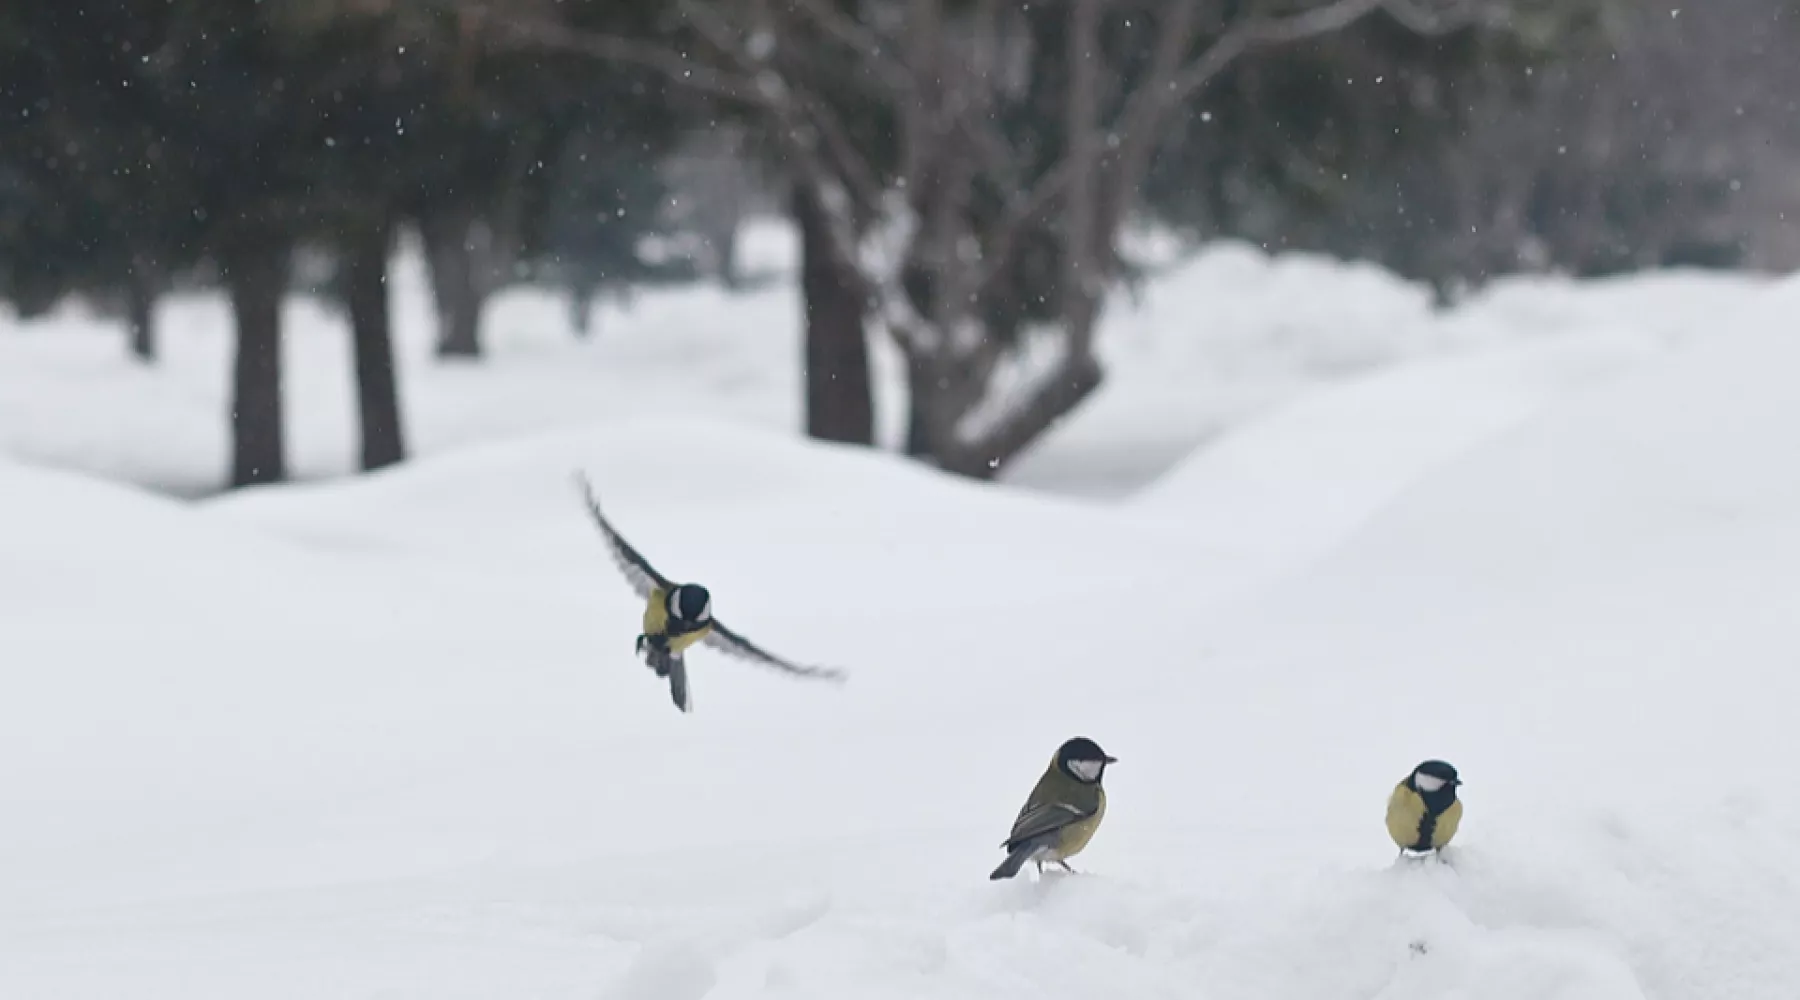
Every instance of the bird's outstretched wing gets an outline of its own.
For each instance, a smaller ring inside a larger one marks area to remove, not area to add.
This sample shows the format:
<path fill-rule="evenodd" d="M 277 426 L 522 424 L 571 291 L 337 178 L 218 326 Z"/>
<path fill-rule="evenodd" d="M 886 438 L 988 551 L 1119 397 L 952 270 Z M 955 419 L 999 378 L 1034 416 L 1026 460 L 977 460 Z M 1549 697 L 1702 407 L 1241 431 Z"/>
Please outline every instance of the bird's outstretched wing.
<path fill-rule="evenodd" d="M 1091 814 L 1073 805 L 1059 802 L 1049 802 L 1034 806 L 1029 806 L 1016 818 L 1006 845 L 1017 844 L 1055 831 Z"/>
<path fill-rule="evenodd" d="M 603 535 L 615 563 L 639 597 L 647 600 L 655 589 L 669 590 L 674 585 L 653 567 L 649 562 L 616 531 L 602 513 L 590 483 L 584 475 L 578 472 L 575 477 L 582 490 L 590 514 Z"/>
<path fill-rule="evenodd" d="M 845 679 L 844 671 L 834 668 L 797 665 L 769 653 L 740 636 L 715 619 L 712 628 L 702 640 L 703 644 L 718 651 L 797 676 L 841 681 Z"/>

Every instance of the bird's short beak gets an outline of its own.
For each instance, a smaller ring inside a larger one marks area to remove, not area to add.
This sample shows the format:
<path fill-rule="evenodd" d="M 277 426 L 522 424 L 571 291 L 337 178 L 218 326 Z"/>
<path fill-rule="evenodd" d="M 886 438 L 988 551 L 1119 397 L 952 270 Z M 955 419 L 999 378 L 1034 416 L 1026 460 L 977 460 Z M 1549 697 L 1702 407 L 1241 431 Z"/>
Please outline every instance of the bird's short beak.
<path fill-rule="evenodd" d="M 1110 765 L 1118 762 L 1116 757 L 1109 756 L 1104 756 L 1104 762 Z"/>

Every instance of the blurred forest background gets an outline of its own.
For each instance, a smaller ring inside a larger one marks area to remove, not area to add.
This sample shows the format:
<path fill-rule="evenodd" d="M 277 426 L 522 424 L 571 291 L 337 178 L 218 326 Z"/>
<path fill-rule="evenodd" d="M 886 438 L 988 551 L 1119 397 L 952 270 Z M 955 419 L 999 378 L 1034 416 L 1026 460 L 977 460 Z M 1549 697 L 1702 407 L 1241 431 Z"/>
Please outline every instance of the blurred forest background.
<path fill-rule="evenodd" d="M 237 486 L 285 479 L 279 351 L 283 296 L 312 295 L 339 305 L 352 328 L 365 469 L 405 458 L 386 280 L 400 234 L 415 234 L 429 264 L 443 364 L 480 364 L 484 301 L 507 285 L 534 284 L 566 294 L 581 336 L 593 301 L 646 283 L 751 282 L 733 260 L 734 232 L 752 214 L 788 216 L 801 236 L 807 433 L 830 441 L 873 442 L 869 338 L 890 337 L 906 361 L 909 454 L 964 476 L 988 477 L 1091 395 L 1104 378 L 1093 344 L 1096 317 L 1136 273 L 1121 234 L 1156 223 L 1195 243 L 1226 237 L 1371 261 L 1431 284 L 1446 305 L 1493 277 L 1525 271 L 1594 276 L 1675 265 L 1784 271 L 1800 265 L 1791 213 L 1800 212 L 1800 33 L 1792 0 L 1708 0 L 1689 9 L 1629 0 L 210 0 L 45 0 L 0 4 L 0 296 L 27 317 L 77 295 L 116 313 L 135 357 L 156 363 L 155 301 L 171 291 L 212 287 L 228 297 L 236 325 L 231 481 Z"/>

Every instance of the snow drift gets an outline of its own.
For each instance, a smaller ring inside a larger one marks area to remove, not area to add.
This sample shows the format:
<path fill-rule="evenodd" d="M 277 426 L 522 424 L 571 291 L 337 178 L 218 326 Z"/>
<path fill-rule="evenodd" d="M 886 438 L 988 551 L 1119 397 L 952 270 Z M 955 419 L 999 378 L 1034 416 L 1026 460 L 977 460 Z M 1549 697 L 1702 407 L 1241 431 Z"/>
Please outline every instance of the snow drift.
<path fill-rule="evenodd" d="M 587 429 L 448 455 L 348 485 L 260 491 L 187 511 L 96 484 L 0 469 L 20 517 L 0 535 L 22 569 L 3 570 L 0 759 L 26 763 L 0 834 L 0 995 L 31 997 L 601 997 L 636 1000 L 777 996 L 985 998 L 1212 997 L 1524 1000 L 1789 1000 L 1800 982 L 1800 794 L 1792 789 L 1800 506 L 1799 397 L 1787 384 L 1800 346 L 1775 333 L 1739 335 L 1540 409 L 1532 386 L 1566 377 L 1563 361 L 1527 362 L 1453 433 L 1415 443 L 1348 506 L 1245 522 L 1230 548 L 1179 528 L 1181 510 L 1079 505 L 946 480 L 887 457 L 822 448 L 696 419 Z M 845 686 L 806 684 L 695 654 L 696 715 L 682 718 L 629 651 L 638 609 L 592 535 L 567 477 L 585 467 L 622 530 L 666 571 L 711 583 L 722 618 L 782 654 L 848 666 Z M 1007 822 L 1057 742 L 1081 732 L 1117 754 L 1108 818 L 1074 877 L 987 884 Z M 1380 813 L 1391 784 L 1427 755 L 1452 759 L 1469 779 L 1454 867 L 1394 868 Z M 1294 419 L 1277 436 L 1296 461 L 1345 445 L 1337 422 Z M 1373 387 L 1353 408 L 1374 416 L 1408 410 Z M 81 579 L 125 581 L 75 594 Z"/>
<path fill-rule="evenodd" d="M 1482 979 L 1476 996 L 1776 997 L 1795 990 L 1800 973 L 1800 797 L 1775 772 L 1800 749 L 1791 713 L 1800 689 L 1792 624 L 1800 610 L 1800 468 L 1776 458 L 1800 447 L 1800 399 L 1785 376 L 1800 359 L 1800 343 L 1783 333 L 1744 333 L 1561 405 L 1439 470 L 1399 498 L 1322 565 L 1259 601 L 1260 612 L 1234 622 L 1222 641 L 1236 667 L 1304 693 L 1283 700 L 1286 725 L 1342 756 L 1449 756 L 1468 776 L 1463 875 L 1457 886 L 1471 905 L 1444 913 L 1446 930 L 1469 922 L 1491 950 L 1528 932 L 1542 947 L 1531 979 Z M 1550 966 L 1556 955 L 1590 957 L 1582 977 L 1559 979 Z"/>
<path fill-rule="evenodd" d="M 1313 392 L 1198 451 L 1130 498 L 1138 512 L 1165 518 L 1193 542 L 1231 553 L 1236 571 L 1267 579 L 1303 567 L 1441 464 L 1524 421 L 1556 401 L 1605 384 L 1656 358 L 1658 352 L 1638 337 L 1598 333 L 1519 345 L 1462 357 L 1422 361 Z"/>

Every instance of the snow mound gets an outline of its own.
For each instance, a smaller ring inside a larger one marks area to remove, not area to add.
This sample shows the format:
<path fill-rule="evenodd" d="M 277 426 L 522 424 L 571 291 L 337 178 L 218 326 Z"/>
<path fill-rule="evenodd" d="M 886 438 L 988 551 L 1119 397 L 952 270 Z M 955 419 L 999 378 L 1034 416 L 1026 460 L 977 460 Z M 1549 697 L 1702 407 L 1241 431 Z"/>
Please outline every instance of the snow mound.
<path fill-rule="evenodd" d="M 1098 344 L 1108 367 L 1107 383 L 1097 395 L 1007 470 L 1008 481 L 1083 495 L 1123 498 L 1150 483 L 1192 454 L 1201 454 L 1219 435 L 1253 427 L 1279 408 L 1343 382 L 1422 362 L 1577 340 L 1602 356 L 1612 344 L 1620 363 L 1635 345 L 1647 358 L 1711 335 L 1721 316 L 1740 312 L 1770 286 L 1766 280 L 1738 273 L 1667 271 L 1590 281 L 1534 276 L 1507 277 L 1448 311 L 1433 308 L 1429 289 L 1373 266 L 1310 253 L 1274 253 L 1233 241 L 1220 241 L 1157 271 L 1138 295 L 1110 300 Z M 1772 307 L 1754 318 L 1760 325 L 1784 324 L 1786 316 Z"/>
<path fill-rule="evenodd" d="M 658 418 L 620 421 L 530 436 L 413 463 L 355 481 L 227 496 L 202 504 L 212 514 L 328 549 L 397 551 L 493 573 L 539 576 L 551 568 L 613 586 L 610 567 L 579 500 L 577 472 L 591 480 L 608 519 L 664 572 L 678 578 L 706 578 L 715 590 L 743 595 L 733 602 L 763 612 L 804 619 L 817 608 L 778 610 L 779 594 L 810 593 L 824 580 L 840 593 L 874 595 L 895 591 L 891 581 L 934 580 L 931 588 L 902 587 L 907 610 L 1000 608 L 1014 601 L 1009 581 L 1028 580 L 1031 600 L 1053 593 L 1087 594 L 1125 587 L 1167 544 L 1158 528 L 1104 507 L 1020 493 L 949 476 L 888 453 L 808 441 L 769 431 L 698 418 Z M 856 616 L 868 601 L 852 601 L 838 611 Z M 1059 572 L 1070 564 L 1085 567 L 1079 575 Z"/>
<path fill-rule="evenodd" d="M 1554 401 L 1622 376 L 1661 354 L 1638 337 L 1602 332 L 1453 358 L 1417 362 L 1316 392 L 1251 422 L 1197 452 L 1129 499 L 1134 510 L 1178 523 L 1185 538 L 1231 554 L 1240 571 L 1268 577 L 1306 565 L 1356 529 L 1396 495 L 1450 459 L 1520 423 Z"/>
<path fill-rule="evenodd" d="M 243 570 L 255 561 L 247 557 L 234 569 L 189 555 L 202 538 L 209 542 L 217 536 L 206 519 L 185 505 L 101 479 L 0 459 L 0 496 L 5 498 L 6 517 L 0 520 L 0 591 L 7 595 L 8 603 L 0 611 L 26 625 L 38 614 L 85 613 L 82 605 L 89 600 L 161 600 L 168 592 L 221 579 L 217 571 Z M 239 539 L 252 544 L 264 542 L 252 534 Z"/>
<path fill-rule="evenodd" d="M 25 801 L 57 803 L 53 816 L 0 832 L 31 869 L 7 872 L 23 901 L 123 898 L 298 885 L 449 869 L 487 859 L 557 861 L 743 836 L 690 823 L 699 804 L 755 815 L 774 797 L 795 810 L 759 820 L 752 843 L 881 830 L 881 803 L 861 791 L 847 760 L 907 791 L 930 777 L 887 755 L 837 757 L 822 748 L 904 744 L 910 733 L 942 726 L 971 733 L 984 715 L 1042 705 L 1037 718 L 1018 721 L 1028 768 L 1078 720 L 1081 691 L 1036 688 L 1043 674 L 1077 669 L 1107 648 L 1117 594 L 1139 585 L 1161 591 L 1136 603 L 1172 615 L 1194 592 L 1173 590 L 1161 532 L 1097 509 L 960 482 L 896 458 L 706 423 L 661 420 L 539 437 L 411 465 L 349 484 L 257 490 L 182 512 L 197 528 L 178 541 L 186 567 L 226 566 L 212 577 L 70 605 L 82 621 L 107 623 L 72 642 L 43 641 L 30 669 L 8 675 L 8 705 L 39 714 L 37 727 L 5 732 L 3 751 L 24 740 L 38 777 Z M 695 716 L 681 717 L 631 651 L 641 606 L 606 558 L 569 475 L 586 468 L 626 535 L 669 573 L 707 581 L 723 620 L 789 658 L 847 667 L 847 686 L 794 681 L 702 651 L 694 656 Z M 998 622 L 1052 614 L 1069 630 L 1047 667 L 1035 639 L 1022 657 Z M 175 560 L 147 533 L 122 532 L 90 574 Z M 621 829 L 614 802 L 667 800 L 673 781 L 681 800 Z M 306 560 L 301 568 L 237 556 L 241 538 Z M 967 801 L 960 789 L 919 814 L 928 826 Z M 57 742 L 68 719 L 92 720 L 75 748 Z M 140 817 L 102 819 L 125 802 L 156 803 Z M 1152 674 L 1148 661 L 1108 685 L 1142 686 Z M 95 831 L 98 842 L 64 843 L 65 824 Z M 759 776 L 769 767 L 795 776 L 774 791 Z M 814 800 L 848 810 L 820 827 Z M 617 760 L 657 762 L 615 774 Z"/>
<path fill-rule="evenodd" d="M 28 658 L 6 657 L 0 759 L 24 763 L 0 832 L 0 995 L 39 997 L 606 997 L 636 1000 L 812 995 L 858 998 L 1363 997 L 1384 1000 L 1790 1000 L 1800 988 L 1800 799 L 1780 767 L 1797 754 L 1800 473 L 1792 464 L 1800 400 L 1787 384 L 1800 344 L 1764 333 L 1728 335 L 1677 362 L 1602 381 L 1527 418 L 1538 382 L 1581 381 L 1582 351 L 1466 376 L 1483 395 L 1442 439 L 1410 442 L 1350 509 L 1293 512 L 1292 523 L 1355 531 L 1316 562 L 1278 539 L 1287 521 L 1243 520 L 1244 552 L 1285 552 L 1295 570 L 1265 590 L 1255 565 L 1147 510 L 1096 508 L 952 481 L 888 457 L 823 447 L 700 419 L 614 424 L 442 456 L 350 484 L 260 491 L 183 512 L 109 489 L 16 473 L 28 515 L 93 514 L 103 526 L 78 563 L 97 578 L 170 562 L 180 585 L 60 597 L 58 626 L 31 633 L 30 571 L 5 578 L 6 637 L 28 636 Z M 695 715 L 682 717 L 630 652 L 639 606 L 605 559 L 568 476 L 586 468 L 625 534 L 668 572 L 711 583 L 722 619 L 781 654 L 849 667 L 846 686 L 800 683 L 697 652 Z M 1069 877 L 987 883 L 1006 825 L 1059 741 L 1089 734 L 1115 754 L 1106 824 Z M 1461 767 L 1467 812 L 1449 867 L 1394 866 L 1380 811 L 1393 783 L 1428 755 Z M 82 528 L 63 521 L 32 558 L 47 566 Z M 1597 372 L 1630 352 L 1593 347 Z M 14 526 L 7 545 L 30 554 L 30 530 Z"/>
<path fill-rule="evenodd" d="M 1800 989 L 1800 857 L 1800 796 L 1767 769 L 1800 753 L 1791 707 L 1800 697 L 1794 622 L 1800 614 L 1800 467 L 1777 458 L 1800 449 L 1800 401 L 1787 376 L 1800 361 L 1800 343 L 1781 331 L 1744 332 L 1560 404 L 1443 467 L 1403 494 L 1326 561 L 1221 630 L 1221 654 L 1239 669 L 1307 692 L 1288 705 L 1287 723 L 1316 746 L 1355 747 L 1350 756 L 1447 757 L 1468 776 L 1466 838 L 1495 889 L 1488 907 L 1515 925 L 1577 927 L 1627 967 L 1647 998 L 1776 998 Z M 1510 995 L 1541 995 L 1522 982 Z"/>
<path fill-rule="evenodd" d="M 1704 704 L 1760 714 L 1774 709 L 1766 696 L 1800 681 L 1778 666 L 1788 656 L 1780 618 L 1800 602 L 1800 467 L 1774 459 L 1800 445 L 1800 396 L 1791 392 L 1781 368 L 1800 356 L 1800 344 L 1782 332 L 1745 333 L 1563 403 L 1440 470 L 1406 492 L 1332 558 L 1272 604 L 1292 615 L 1289 599 L 1320 616 L 1313 630 L 1343 628 L 1341 639 L 1408 645 L 1416 662 L 1421 642 L 1456 644 L 1464 672 L 1492 665 L 1496 684 L 1579 676 L 1583 689 L 1551 688 L 1624 723 L 1639 707 L 1629 698 L 1608 709 L 1599 695 L 1626 695 L 1646 679 L 1679 686 Z M 1769 729 L 1748 724 L 1716 737 L 1767 739 Z M 1433 591 L 1430 619 L 1418 621 L 1417 586 Z M 1479 638 L 1504 631 L 1510 648 L 1484 647 Z M 1574 634 L 1605 645 L 1558 650 Z M 1369 668 L 1403 673 L 1408 667 L 1392 660 Z M 1401 616 L 1415 620 L 1402 636 L 1394 630 Z M 1511 646 L 1546 646 L 1523 658 Z"/>

